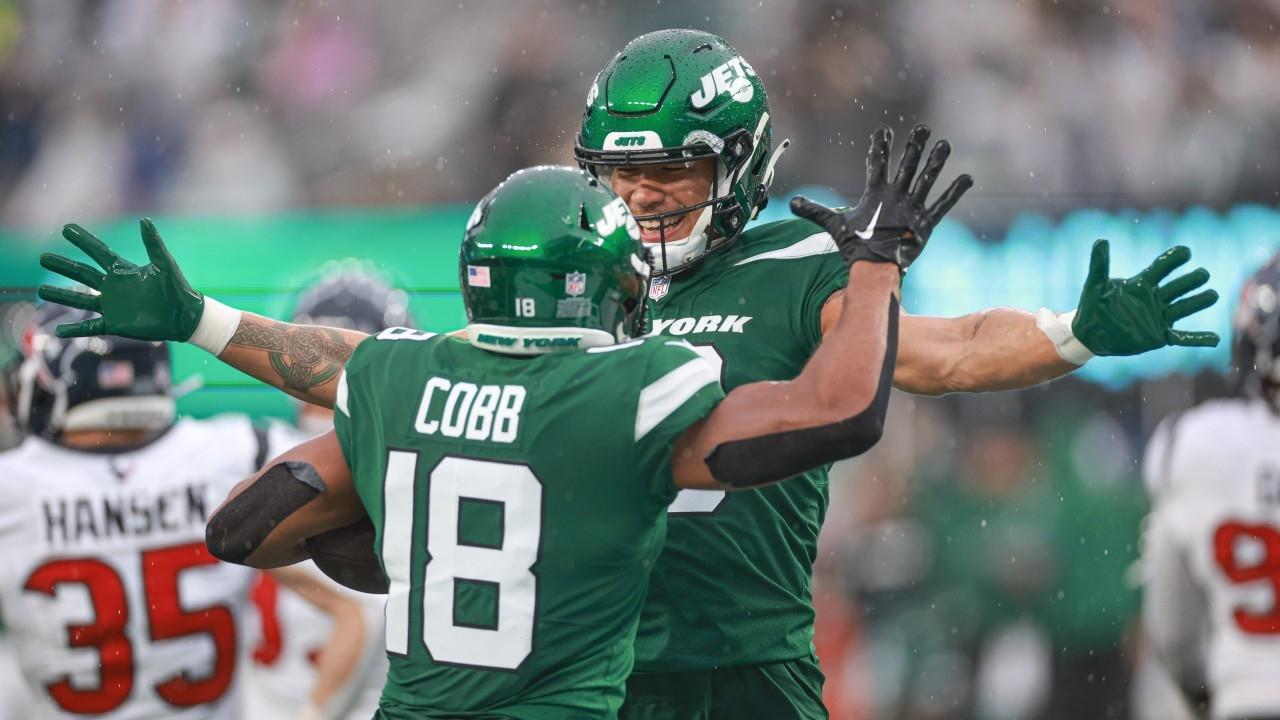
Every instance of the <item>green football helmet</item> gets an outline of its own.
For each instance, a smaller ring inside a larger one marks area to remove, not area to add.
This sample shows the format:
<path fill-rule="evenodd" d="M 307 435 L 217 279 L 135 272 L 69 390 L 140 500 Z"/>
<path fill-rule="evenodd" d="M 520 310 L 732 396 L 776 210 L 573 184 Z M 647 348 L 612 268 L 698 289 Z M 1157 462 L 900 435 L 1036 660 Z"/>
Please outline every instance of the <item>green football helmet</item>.
<path fill-rule="evenodd" d="M 470 342 L 479 348 L 508 354 L 529 355 L 561 350 L 605 346 L 644 335 L 644 311 L 650 268 L 635 220 L 624 203 L 597 179 L 576 168 L 556 166 L 538 166 L 513 173 L 478 203 L 467 224 L 460 256 L 460 282 L 469 322 L 467 329 Z"/>
<path fill-rule="evenodd" d="M 641 221 L 658 221 L 660 229 L 674 218 L 692 212 L 700 212 L 688 238 L 667 240 L 664 233 L 654 253 L 656 274 L 670 274 L 689 267 L 708 252 L 732 242 L 766 204 L 776 162 L 790 141 L 784 141 L 773 149 L 769 107 L 763 83 L 745 59 L 723 38 L 698 30 L 678 29 L 648 33 L 629 42 L 599 73 L 590 87 L 574 154 L 582 167 L 604 180 L 615 167 L 694 161 L 705 157 L 717 160 L 715 180 L 708 200 L 673 212 L 637 217 Z"/>

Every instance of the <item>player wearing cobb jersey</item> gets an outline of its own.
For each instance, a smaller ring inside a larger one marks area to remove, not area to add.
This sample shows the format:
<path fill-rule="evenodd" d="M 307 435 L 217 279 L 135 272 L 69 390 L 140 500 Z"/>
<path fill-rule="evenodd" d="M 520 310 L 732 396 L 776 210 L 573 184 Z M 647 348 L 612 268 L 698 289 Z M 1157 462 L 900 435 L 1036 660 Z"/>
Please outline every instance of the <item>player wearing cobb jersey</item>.
<path fill-rule="evenodd" d="M 314 717 L 356 720 L 367 720 L 376 710 L 388 666 L 383 646 L 383 596 L 354 592 L 326 578 L 309 560 L 290 567 L 259 574 L 254 583 L 255 637 L 250 647 L 254 671 L 245 679 L 246 718 L 292 717 L 304 705 Z M 349 329 L 371 334 L 392 326 L 412 326 L 405 294 L 392 288 L 356 260 L 350 259 L 328 265 L 320 278 L 299 295 L 292 321 Z M 272 422 L 267 431 L 272 456 L 334 428 L 332 410 L 309 404 L 299 404 L 297 426 Z M 295 583 L 322 584 L 337 598 L 336 607 L 325 610 L 278 581 L 281 574 L 295 577 Z M 329 642 L 340 642 L 348 648 L 320 652 Z"/>
<path fill-rule="evenodd" d="M 53 325 L 85 315 L 53 304 L 39 309 L 19 373 L 15 406 L 28 435 L 21 445 L 0 455 L 0 605 L 32 704 L 24 718 L 68 718 L 88 715 L 115 720 L 151 718 L 239 718 L 236 666 L 242 628 L 238 622 L 247 605 L 250 571 L 215 560 L 203 544 L 205 519 L 243 471 L 253 468 L 258 443 L 247 420 L 239 418 L 175 422 L 167 348 L 163 344 L 113 338 L 61 340 L 53 336 Z"/>
<path fill-rule="evenodd" d="M 1233 361 L 1240 397 L 1211 401 L 1165 420 L 1157 429 L 1145 452 L 1144 471 L 1153 506 L 1145 532 L 1142 560 L 1145 582 L 1143 613 L 1145 628 L 1159 658 L 1193 702 L 1207 697 L 1214 720 L 1259 720 L 1280 718 L 1280 254 L 1251 278 L 1242 292 L 1234 321 Z"/>
<path fill-rule="evenodd" d="M 480 202 L 467 225 L 459 265 L 469 323 L 465 339 L 396 327 L 365 338 L 344 365 L 335 398 L 335 431 L 297 447 L 239 486 L 209 521 L 207 542 L 216 555 L 230 561 L 274 568 L 309 556 L 354 571 L 387 589 L 385 645 L 391 665 L 377 716 L 389 718 L 464 717 L 538 720 L 615 719 L 632 662 L 634 635 L 650 569 L 660 549 L 668 506 L 680 487 L 746 490 L 865 450 L 879 439 L 888 400 L 901 273 L 923 250 L 928 232 L 862 241 L 846 235 L 838 240 L 857 286 L 850 294 L 868 312 L 846 315 L 799 377 L 787 383 L 752 383 L 724 397 L 715 367 L 687 342 L 642 337 L 648 264 L 638 229 L 621 199 L 579 169 L 542 166 L 515 173 Z M 96 239 L 84 244 L 111 275 L 85 275 L 102 293 L 63 298 L 102 308 L 114 331 L 141 335 L 170 334 L 154 289 L 187 286 L 150 223 L 144 223 L 151 265 L 131 266 Z M 363 540 L 323 554 L 316 548 L 355 524 L 373 529 Z M 339 339 L 359 333 L 333 329 Z"/>

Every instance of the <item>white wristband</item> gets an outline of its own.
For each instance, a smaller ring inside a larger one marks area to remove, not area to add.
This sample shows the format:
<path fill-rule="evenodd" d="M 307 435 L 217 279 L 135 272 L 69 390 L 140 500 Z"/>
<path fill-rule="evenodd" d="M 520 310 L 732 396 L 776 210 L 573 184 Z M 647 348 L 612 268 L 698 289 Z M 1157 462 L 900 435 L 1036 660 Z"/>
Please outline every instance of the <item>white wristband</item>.
<path fill-rule="evenodd" d="M 1059 355 L 1066 361 L 1076 365 L 1083 365 L 1095 355 L 1075 337 L 1072 331 L 1072 322 L 1077 310 L 1058 314 L 1046 308 L 1041 308 L 1036 315 L 1036 325 L 1053 343 Z"/>
<path fill-rule="evenodd" d="M 205 295 L 203 311 L 197 327 L 187 342 L 197 346 L 217 356 L 221 354 L 238 328 L 242 315 L 241 311 L 227 306 Z"/>

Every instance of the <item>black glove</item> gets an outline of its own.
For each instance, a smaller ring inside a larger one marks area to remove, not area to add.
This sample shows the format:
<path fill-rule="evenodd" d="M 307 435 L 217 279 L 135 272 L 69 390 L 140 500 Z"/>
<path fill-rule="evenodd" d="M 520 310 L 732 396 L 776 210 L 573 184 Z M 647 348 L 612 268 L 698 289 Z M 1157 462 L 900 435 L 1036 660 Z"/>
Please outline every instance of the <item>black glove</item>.
<path fill-rule="evenodd" d="M 892 129 L 882 125 L 873 132 L 867 158 L 867 178 L 865 191 L 853 209 L 837 211 L 799 196 L 792 199 L 790 206 L 793 213 L 822 227 L 831 234 L 847 263 L 863 260 L 895 263 L 903 272 L 920 255 L 934 227 L 972 185 L 973 181 L 969 174 L 960 175 L 931 207 L 925 208 L 927 197 L 950 153 L 950 145 L 945 139 L 935 143 L 921 175 L 911 184 L 931 130 L 922 124 L 913 127 L 895 179 L 888 181 L 888 160 L 893 134 Z"/>

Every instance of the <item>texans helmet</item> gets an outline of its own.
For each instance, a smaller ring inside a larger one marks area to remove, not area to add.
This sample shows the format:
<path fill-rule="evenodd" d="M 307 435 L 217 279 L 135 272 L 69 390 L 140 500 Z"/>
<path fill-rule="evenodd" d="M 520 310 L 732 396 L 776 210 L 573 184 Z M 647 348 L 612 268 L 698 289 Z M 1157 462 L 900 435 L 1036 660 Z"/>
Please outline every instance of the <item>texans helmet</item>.
<path fill-rule="evenodd" d="M 1242 290 L 1233 321 L 1232 365 L 1238 390 L 1246 396 L 1263 398 L 1280 415 L 1280 252 L 1263 267 L 1250 277 Z"/>
<path fill-rule="evenodd" d="M 175 401 L 171 394 L 171 368 L 168 348 L 164 343 L 134 340 L 111 336 L 61 339 L 54 334 L 56 325 L 90 319 L 94 313 L 50 303 L 39 308 L 23 339 L 23 360 L 17 371 L 14 403 L 17 419 L 24 431 L 56 442 L 63 432 L 86 430 L 161 430 L 173 424 L 176 413 Z"/>
<path fill-rule="evenodd" d="M 374 334 L 390 327 L 413 327 L 413 320 L 408 311 L 408 298 L 404 292 L 393 288 L 383 280 L 366 264 L 353 258 L 327 265 L 322 271 L 321 278 L 301 293 L 293 317 L 293 323 L 328 326 Z"/>

